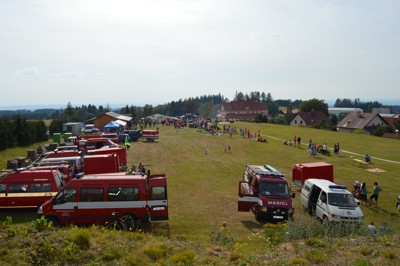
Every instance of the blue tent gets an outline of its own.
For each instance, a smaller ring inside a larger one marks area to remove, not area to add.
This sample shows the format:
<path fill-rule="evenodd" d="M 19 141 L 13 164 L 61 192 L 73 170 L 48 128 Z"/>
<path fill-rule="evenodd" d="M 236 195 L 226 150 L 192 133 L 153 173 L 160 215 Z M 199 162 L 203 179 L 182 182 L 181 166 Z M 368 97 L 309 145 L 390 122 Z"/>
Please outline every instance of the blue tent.
<path fill-rule="evenodd" d="M 115 129 L 120 127 L 121 125 L 113 121 L 110 122 L 106 125 L 103 127 L 106 129 Z"/>

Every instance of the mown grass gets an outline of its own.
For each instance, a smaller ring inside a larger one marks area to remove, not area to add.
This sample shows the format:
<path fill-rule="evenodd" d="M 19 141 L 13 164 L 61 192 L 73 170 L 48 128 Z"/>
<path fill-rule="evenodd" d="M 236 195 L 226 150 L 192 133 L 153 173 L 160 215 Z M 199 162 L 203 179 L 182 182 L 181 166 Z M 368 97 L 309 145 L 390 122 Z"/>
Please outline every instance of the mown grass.
<path fill-rule="evenodd" d="M 382 265 L 396 265 L 400 251 L 399 234 L 400 220 L 395 204 L 400 185 L 400 164 L 373 159 L 373 164 L 368 167 L 383 169 L 384 173 L 373 173 L 352 164 L 352 158 L 363 158 L 346 151 L 400 162 L 399 140 L 377 138 L 377 137 L 268 124 L 233 123 L 237 130 L 246 128 L 255 133 L 260 130 L 269 143 L 259 143 L 255 140 L 243 139 L 237 134 L 231 138 L 227 135 L 211 136 L 191 128 L 176 130 L 171 127 L 160 127 L 160 140 L 154 143 L 141 141 L 133 143 L 128 153 L 129 164 L 144 163 L 151 173 L 167 173 L 170 217 L 169 223 L 154 223 L 155 234 L 138 237 L 136 233 L 106 232 L 97 228 L 89 228 L 89 235 L 66 228 L 47 229 L 31 234 L 31 229 L 25 229 L 30 223 L 3 225 L 1 239 L 7 239 L 0 246 L 0 254 L 4 253 L 7 264 L 15 264 L 17 255 L 6 248 L 15 247 L 18 252 L 38 255 L 32 259 L 48 259 L 49 264 L 85 264 L 92 260 L 94 264 L 146 265 L 220 265 L 224 264 L 243 265 L 298 265 L 343 262 L 338 265 L 367 265 L 372 262 Z M 373 182 L 378 181 L 383 189 L 377 206 L 361 206 L 365 216 L 365 225 L 372 221 L 378 226 L 386 222 L 393 228 L 393 236 L 379 236 L 376 240 L 366 237 L 363 230 L 339 238 L 304 213 L 300 207 L 299 189 L 295 187 L 295 220 L 299 224 L 288 224 L 283 238 L 256 221 L 251 213 L 237 213 L 237 191 L 246 163 L 271 165 L 285 173 L 290 183 L 292 165 L 296 163 L 323 161 L 334 164 L 335 182 L 347 185 L 350 191 L 355 180 L 367 183 L 367 187 L 371 192 Z M 283 139 L 292 139 L 300 134 L 303 144 L 310 139 L 321 144 L 327 142 L 330 147 L 339 141 L 342 149 L 339 157 L 320 155 L 316 158 L 309 157 L 306 147 L 296 148 L 283 145 Z M 217 232 L 223 221 L 227 221 L 232 241 L 212 242 L 212 232 Z M 66 255 L 60 261 L 52 257 L 38 256 L 49 250 Z M 8 155 L 25 156 L 26 148 L 2 156 L 1 164 Z M 24 245 L 26 241 L 32 242 L 36 249 L 31 250 Z M 224 153 L 224 145 L 231 145 L 231 154 Z M 90 247 L 84 252 L 75 250 L 79 246 Z M 68 254 L 74 254 L 75 261 L 68 261 Z M 321 249 L 322 253 L 315 254 L 314 249 Z M 365 250 L 365 246 L 371 247 L 371 252 Z M 206 146 L 209 153 L 203 153 Z"/>
<path fill-rule="evenodd" d="M 141 163 L 150 164 L 149 168 L 154 172 L 167 173 L 169 185 L 170 215 L 171 234 L 182 234 L 191 238 L 204 237 L 210 226 L 222 223 L 225 219 L 239 237 L 245 236 L 254 230 L 260 230 L 263 226 L 256 222 L 250 213 L 237 213 L 237 193 L 238 183 L 242 176 L 246 163 L 261 164 L 270 164 L 285 173 L 291 183 L 292 164 L 320 161 L 325 161 L 334 165 L 334 176 L 337 183 L 346 185 L 350 191 L 355 180 L 367 183 L 367 187 L 371 193 L 374 180 L 378 181 L 383 190 L 380 196 L 378 207 L 362 207 L 366 223 L 373 221 L 378 225 L 387 222 L 399 227 L 399 216 L 395 206 L 396 199 L 399 193 L 400 181 L 400 164 L 373 159 L 373 164 L 368 168 L 378 168 L 386 171 L 382 173 L 373 173 L 352 164 L 352 158 L 362 158 L 362 156 L 352 154 L 345 151 L 361 154 L 369 153 L 371 156 L 400 162 L 399 141 L 355 134 L 325 131 L 301 127 L 297 128 L 286 126 L 267 124 L 233 123 L 237 130 L 246 128 L 255 133 L 260 129 L 262 135 L 266 136 L 268 143 L 260 143 L 254 140 L 244 139 L 237 134 L 231 139 L 228 134 L 217 136 L 211 136 L 191 128 L 185 128 L 178 131 L 168 127 L 161 127 L 160 140 L 156 143 L 137 142 L 132 145 L 128 158 L 131 163 Z M 335 143 L 339 142 L 342 150 L 339 157 L 319 155 L 315 158 L 309 157 L 306 146 L 302 145 L 301 149 L 283 145 L 283 139 L 293 139 L 294 135 L 301 136 L 304 144 L 311 138 L 313 142 L 322 143 L 327 142 L 330 147 Z M 297 214 L 301 213 L 299 193 L 297 193 L 295 200 Z M 224 153 L 224 147 L 227 143 L 232 146 L 231 154 Z M 204 154 L 204 147 L 208 148 L 208 154 Z M 299 188 L 293 187 L 294 192 Z"/>

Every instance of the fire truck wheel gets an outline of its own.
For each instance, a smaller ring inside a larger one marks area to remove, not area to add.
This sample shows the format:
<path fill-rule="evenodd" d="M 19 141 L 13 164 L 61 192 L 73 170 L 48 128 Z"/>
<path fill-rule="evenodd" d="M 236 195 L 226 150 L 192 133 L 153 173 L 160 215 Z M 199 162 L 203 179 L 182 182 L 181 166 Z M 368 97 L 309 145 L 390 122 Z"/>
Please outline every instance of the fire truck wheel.
<path fill-rule="evenodd" d="M 50 216 L 46 217 L 46 218 L 48 222 L 48 224 L 52 224 L 50 225 L 54 227 L 59 225 L 59 221 L 56 217 L 52 216 Z"/>

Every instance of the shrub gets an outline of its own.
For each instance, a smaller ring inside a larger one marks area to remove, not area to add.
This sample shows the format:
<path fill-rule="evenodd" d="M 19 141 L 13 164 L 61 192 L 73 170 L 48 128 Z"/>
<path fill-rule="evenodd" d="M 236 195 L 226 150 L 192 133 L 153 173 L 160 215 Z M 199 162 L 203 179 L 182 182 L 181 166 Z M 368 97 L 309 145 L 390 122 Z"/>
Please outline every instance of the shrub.
<path fill-rule="evenodd" d="M 7 216 L 5 220 L 0 223 L 1 226 L 11 225 L 12 223 L 12 218 L 11 216 Z"/>
<path fill-rule="evenodd" d="M 292 258 L 290 262 L 291 262 L 291 265 L 307 265 L 308 263 L 307 259 L 303 258 Z"/>
<path fill-rule="evenodd" d="M 192 251 L 187 250 L 185 251 L 179 252 L 170 256 L 168 260 L 168 264 L 169 263 L 172 265 L 192 265 L 194 261 L 195 255 Z"/>
<path fill-rule="evenodd" d="M 307 260 L 317 263 L 317 264 L 322 263 L 326 263 L 328 260 L 329 259 L 327 254 L 323 253 L 324 252 L 318 249 L 314 249 L 312 250 L 308 250 L 305 252 L 305 256 Z"/>
<path fill-rule="evenodd" d="M 128 255 L 123 258 L 123 262 L 122 265 L 135 266 L 139 266 L 151 264 L 149 258 L 145 255 L 141 253 L 129 253 Z"/>
<path fill-rule="evenodd" d="M 103 255 L 101 256 L 101 260 L 110 262 L 111 261 L 118 260 L 122 258 L 123 256 L 123 252 L 118 248 L 113 248 L 105 251 Z"/>
<path fill-rule="evenodd" d="M 55 248 L 50 241 L 49 241 L 45 239 L 45 240 L 38 245 L 33 247 L 35 249 L 31 252 L 30 256 L 30 260 L 31 264 L 36 265 L 49 265 L 54 264 L 53 262 L 58 253 Z"/>
<path fill-rule="evenodd" d="M 351 265 L 356 266 L 368 266 L 373 265 L 370 262 L 364 259 L 357 259 L 351 263 L 353 264 Z"/>
<path fill-rule="evenodd" d="M 73 243 L 81 249 L 84 250 L 86 250 L 90 248 L 90 235 L 88 230 L 87 229 L 83 229 L 76 233 L 76 234 L 73 238 Z"/>
<path fill-rule="evenodd" d="M 216 243 L 224 245 L 231 247 L 233 247 L 234 243 L 234 240 L 230 233 L 228 228 L 224 227 L 221 227 L 219 230 L 215 225 L 214 227 L 210 233 L 210 239 L 212 243 Z"/>
<path fill-rule="evenodd" d="M 162 258 L 165 258 L 170 253 L 170 249 L 164 244 L 159 244 L 161 245 L 153 245 L 149 246 L 143 250 L 144 254 L 146 254 L 151 260 L 156 261 Z"/>
<path fill-rule="evenodd" d="M 286 223 L 282 224 L 283 223 L 272 224 L 268 223 L 263 226 L 263 231 L 265 238 L 267 242 L 268 243 L 274 246 L 275 246 L 285 241 L 286 235 Z"/>
<path fill-rule="evenodd" d="M 51 222 L 50 224 L 44 216 L 41 216 L 41 218 L 37 218 L 36 220 L 32 221 L 32 225 L 35 229 L 39 231 L 43 231 L 45 228 L 50 227 L 51 227 Z"/>

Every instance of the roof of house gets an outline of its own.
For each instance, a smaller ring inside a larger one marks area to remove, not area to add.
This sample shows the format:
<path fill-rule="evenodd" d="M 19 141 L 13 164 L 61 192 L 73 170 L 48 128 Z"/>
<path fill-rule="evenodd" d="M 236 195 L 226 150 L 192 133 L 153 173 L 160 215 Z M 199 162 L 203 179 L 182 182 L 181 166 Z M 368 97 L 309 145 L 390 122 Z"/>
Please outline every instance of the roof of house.
<path fill-rule="evenodd" d="M 397 125 L 400 125 L 400 116 L 398 115 L 392 115 L 391 117 L 387 116 L 382 116 L 382 117 L 386 122 L 388 125 L 395 129 L 397 128 Z"/>
<path fill-rule="evenodd" d="M 226 119 L 231 119 L 246 120 L 250 120 L 250 121 L 254 120 L 257 116 L 257 114 L 234 114 L 230 113 L 225 116 Z"/>
<path fill-rule="evenodd" d="M 329 116 L 323 112 L 321 111 L 314 111 L 310 112 L 300 112 L 291 119 L 293 120 L 298 116 L 304 121 L 306 125 L 312 125 L 319 122 L 324 121 L 329 121 Z"/>
<path fill-rule="evenodd" d="M 374 118 L 378 116 L 384 121 L 380 115 L 375 113 L 367 113 L 353 112 L 348 114 L 338 123 L 337 127 L 342 128 L 360 129 L 364 129 Z"/>
<path fill-rule="evenodd" d="M 132 120 L 132 117 L 127 116 L 116 113 L 111 111 L 111 112 L 104 113 L 107 115 L 123 121 L 128 122 Z"/>
<path fill-rule="evenodd" d="M 231 101 L 233 102 L 226 103 L 222 103 L 222 106 L 226 112 L 232 111 L 245 110 L 258 110 L 267 111 L 268 109 L 267 104 L 265 103 L 261 103 L 253 101 Z"/>

